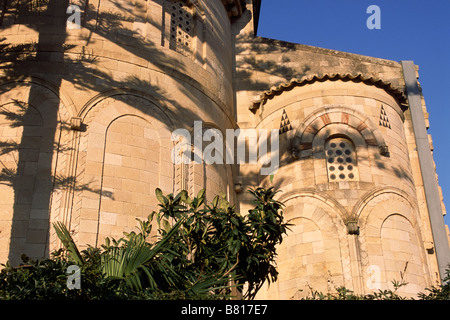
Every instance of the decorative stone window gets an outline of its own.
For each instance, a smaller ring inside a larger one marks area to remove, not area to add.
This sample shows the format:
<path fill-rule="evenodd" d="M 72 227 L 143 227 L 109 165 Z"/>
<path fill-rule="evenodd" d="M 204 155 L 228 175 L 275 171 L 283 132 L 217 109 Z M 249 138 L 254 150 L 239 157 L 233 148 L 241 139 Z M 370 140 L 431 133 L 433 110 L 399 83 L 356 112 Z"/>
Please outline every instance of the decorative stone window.
<path fill-rule="evenodd" d="M 352 142 L 348 139 L 338 137 L 340 138 L 333 138 L 327 141 L 325 145 L 325 156 L 327 164 L 327 170 L 329 182 L 350 181 L 357 181 L 359 178 L 355 148 Z"/>
<path fill-rule="evenodd" d="M 174 50 L 185 55 L 191 54 L 193 50 L 193 30 L 195 26 L 193 9 L 181 1 L 166 0 L 165 8 L 170 18 L 170 22 L 168 25 L 168 39 L 170 49 Z"/>

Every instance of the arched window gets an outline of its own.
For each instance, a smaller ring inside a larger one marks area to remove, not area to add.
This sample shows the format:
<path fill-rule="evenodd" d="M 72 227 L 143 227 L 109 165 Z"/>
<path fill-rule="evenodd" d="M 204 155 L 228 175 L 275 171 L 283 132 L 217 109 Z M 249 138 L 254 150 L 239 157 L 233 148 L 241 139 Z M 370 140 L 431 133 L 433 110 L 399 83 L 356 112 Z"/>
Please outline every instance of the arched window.
<path fill-rule="evenodd" d="M 325 145 L 325 156 L 327 164 L 327 170 L 329 182 L 348 181 L 355 181 L 359 179 L 359 176 L 357 166 L 357 159 L 354 145 L 351 140 L 341 137 L 337 137 L 328 140 Z"/>

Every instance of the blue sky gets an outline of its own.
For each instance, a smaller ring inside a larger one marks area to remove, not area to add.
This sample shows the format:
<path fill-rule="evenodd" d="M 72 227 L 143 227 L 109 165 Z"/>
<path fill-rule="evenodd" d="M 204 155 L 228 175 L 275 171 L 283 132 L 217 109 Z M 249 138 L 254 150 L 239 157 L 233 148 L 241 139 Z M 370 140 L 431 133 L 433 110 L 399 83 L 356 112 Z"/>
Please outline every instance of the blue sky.
<path fill-rule="evenodd" d="M 398 61 L 403 60 L 413 60 L 419 67 L 420 82 L 424 93 L 427 109 L 430 114 L 430 128 L 428 132 L 432 134 L 434 149 L 434 156 L 448 214 L 445 218 L 446 224 L 450 225 L 450 144 L 447 139 L 450 116 L 450 100 L 445 97 L 450 91 L 450 0 L 282 0 L 262 0 L 258 36 L 315 46 Z M 371 15 L 365 12 L 370 5 L 378 5 L 381 13 L 381 29 L 367 29 L 366 22 Z"/>

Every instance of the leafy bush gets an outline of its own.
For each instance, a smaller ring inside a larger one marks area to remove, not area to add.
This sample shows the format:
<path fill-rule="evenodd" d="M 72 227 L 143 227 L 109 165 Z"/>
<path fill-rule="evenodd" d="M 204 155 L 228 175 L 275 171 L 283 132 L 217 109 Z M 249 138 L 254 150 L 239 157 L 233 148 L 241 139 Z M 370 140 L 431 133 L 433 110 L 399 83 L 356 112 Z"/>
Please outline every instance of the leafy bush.
<path fill-rule="evenodd" d="M 443 284 L 439 286 L 435 286 L 426 289 L 427 293 L 420 293 L 418 297 L 422 300 L 450 300 L 450 266 L 446 271 L 446 275 L 443 281 Z"/>
<path fill-rule="evenodd" d="M 59 258 L 47 259 L 40 261 L 30 261 L 25 257 L 23 257 L 25 263 L 15 269 L 7 264 L 0 274 L 0 297 L 3 299 L 44 299 L 48 297 L 53 297 L 57 299 L 68 297 L 71 292 L 67 289 L 65 272 L 68 266 L 68 262 Z"/>
<path fill-rule="evenodd" d="M 14 268 L 6 264 L 0 273 L 0 299 L 212 299 L 230 298 L 233 286 L 243 294 L 244 298 L 253 299 L 265 281 L 274 281 L 277 277 L 275 261 L 276 247 L 282 240 L 288 226 L 283 220 L 281 203 L 273 199 L 276 193 L 273 189 L 258 188 L 250 191 L 254 199 L 255 207 L 245 217 L 234 211 L 235 207 L 230 205 L 224 195 L 216 196 L 210 205 L 205 203 L 205 191 L 201 190 L 192 200 L 184 190 L 175 197 L 171 194 L 164 196 L 160 189 L 156 189 L 160 210 L 149 215 L 147 221 L 139 221 L 139 232 L 132 232 L 117 240 L 108 238 L 100 248 L 89 247 L 80 252 L 66 227 L 59 222 L 53 225 L 64 247 L 47 259 L 32 262 L 24 256 L 24 264 Z M 68 290 L 66 270 L 71 265 L 78 265 L 81 273 L 81 290 Z M 156 219 L 158 240 L 152 242 L 152 223 Z M 247 292 L 241 292 L 245 282 L 248 286 Z"/>
<path fill-rule="evenodd" d="M 196 198 L 188 198 L 186 190 L 175 196 L 171 194 L 165 196 L 158 188 L 156 192 L 160 208 L 159 212 L 152 212 L 145 221 L 139 221 L 139 231 L 126 234 L 119 240 L 107 238 L 100 248 L 89 247 L 80 252 L 68 231 L 62 223 L 53 225 L 65 248 L 52 253 L 50 258 L 34 261 L 23 255 L 23 265 L 14 268 L 7 263 L 0 272 L 0 299 L 87 299 L 91 300 L 102 299 L 226 299 L 231 297 L 233 288 L 246 299 L 253 299 L 265 282 L 276 281 L 278 274 L 275 262 L 277 245 L 281 243 L 289 225 L 283 222 L 282 204 L 274 199 L 276 192 L 272 189 L 258 188 L 250 191 L 255 205 L 245 217 L 237 213 L 223 195 L 216 196 L 210 204 L 205 204 L 205 190 L 200 191 Z M 365 295 L 358 295 L 344 287 L 338 287 L 335 294 L 326 294 L 312 290 L 306 299 L 323 300 L 396 300 L 405 299 L 396 292 L 405 282 L 394 282 L 394 290 L 383 290 Z M 447 277 L 441 286 L 426 289 L 427 293 L 419 293 L 418 300 L 450 300 L 450 269 L 447 270 Z M 67 270 L 72 264 L 80 267 L 81 289 L 69 290 Z M 152 232 L 153 225 L 157 227 L 158 240 L 153 241 Z"/>
<path fill-rule="evenodd" d="M 379 290 L 372 293 L 361 295 L 356 294 L 351 290 L 344 287 L 337 287 L 335 293 L 326 293 L 326 294 L 310 288 L 310 293 L 302 300 L 416 300 L 412 298 L 407 298 L 398 294 L 397 290 L 408 283 L 402 280 L 400 281 L 392 281 L 393 289 Z M 446 271 L 446 275 L 443 281 L 443 284 L 426 289 L 427 293 L 420 292 L 417 296 L 417 300 L 450 300 L 450 267 Z"/>
<path fill-rule="evenodd" d="M 345 287 L 337 287 L 335 293 L 329 293 L 325 294 L 321 292 L 314 290 L 310 287 L 310 294 L 302 300 L 405 300 L 406 298 L 401 296 L 397 293 L 398 289 L 407 284 L 404 282 L 397 282 L 393 281 L 394 290 L 379 290 L 369 294 L 361 295 L 356 294 L 351 290 L 350 290 Z"/>

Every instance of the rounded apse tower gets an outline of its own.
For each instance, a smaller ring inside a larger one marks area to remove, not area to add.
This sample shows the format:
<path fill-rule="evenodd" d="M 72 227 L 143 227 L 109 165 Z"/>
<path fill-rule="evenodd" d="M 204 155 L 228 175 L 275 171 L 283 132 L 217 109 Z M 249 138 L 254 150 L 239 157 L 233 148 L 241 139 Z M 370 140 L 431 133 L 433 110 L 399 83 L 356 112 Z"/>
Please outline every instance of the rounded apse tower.
<path fill-rule="evenodd" d="M 419 90 L 407 90 L 404 63 L 254 36 L 256 23 L 245 17 L 240 20 L 244 26 L 236 37 L 236 60 L 235 83 L 238 126 L 242 129 L 279 130 L 279 167 L 273 176 L 260 175 L 261 167 L 253 164 L 241 164 L 236 175 L 242 190 L 255 185 L 272 186 L 279 191 L 277 199 L 285 204 L 284 217 L 292 225 L 277 250 L 277 262 L 278 280 L 260 291 L 257 299 L 297 299 L 307 296 L 311 289 L 325 293 L 336 293 L 336 287 L 344 287 L 358 294 L 367 294 L 378 290 L 393 289 L 392 281 L 407 282 L 397 291 L 400 295 L 413 297 L 427 288 L 441 283 L 442 274 L 437 253 L 445 255 L 448 251 L 448 239 L 442 216 L 445 211 L 439 192 L 435 168 L 422 169 L 421 156 L 427 155 L 431 158 L 432 146 L 418 147 L 421 139 L 429 142 L 425 127 L 429 126 L 424 100 Z M 252 207 L 248 193 L 240 192 L 236 195 L 241 213 Z M 436 192 L 428 198 L 424 180 L 429 180 Z M 419 135 L 412 115 L 419 119 L 426 134 Z M 413 66 L 409 81 L 417 85 L 417 67 Z M 411 94 L 419 98 L 413 107 L 410 101 Z M 431 202 L 439 206 L 437 211 L 426 204 Z M 439 227 L 434 227 L 435 218 L 442 222 Z"/>
<path fill-rule="evenodd" d="M 342 76 L 319 77 L 303 81 L 293 81 L 279 90 L 274 97 L 266 102 L 263 112 L 268 112 L 257 128 L 267 128 L 279 123 L 284 113 L 289 116 L 292 129 L 281 136 L 282 165 L 275 175 L 274 182 L 282 190 L 279 200 L 285 203 L 285 217 L 293 226 L 278 250 L 279 279 L 267 291 L 268 297 L 280 299 L 299 298 L 308 293 L 309 287 L 322 292 L 332 292 L 338 285 L 362 293 L 369 289 L 386 289 L 392 280 L 401 280 L 400 275 L 409 285 L 400 289 L 401 294 L 413 295 L 433 283 L 428 266 L 433 262 L 428 255 L 424 243 L 427 236 L 423 231 L 411 164 L 408 153 L 407 130 L 404 125 L 405 117 L 400 104 L 401 98 L 397 99 L 388 86 L 369 78 Z"/>
<path fill-rule="evenodd" d="M 119 237 L 136 226 L 136 218 L 145 218 L 156 206 L 155 188 L 160 187 L 166 194 L 185 189 L 194 194 L 206 187 L 210 196 L 224 190 L 233 199 L 231 166 L 197 164 L 175 165 L 171 160 L 171 152 L 175 142 L 170 139 L 174 129 L 183 128 L 191 131 L 195 121 L 202 121 L 204 130 L 213 127 L 222 130 L 235 127 L 232 80 L 232 56 L 230 18 L 243 12 L 239 1 L 110 0 L 74 1 L 51 0 L 29 2 L 17 0 L 2 7 L 0 38 L 1 42 L 0 107 L 1 171 L 0 262 L 19 263 L 22 252 L 32 258 L 41 258 L 59 246 L 51 226 L 54 221 L 62 221 L 67 225 L 80 245 L 101 245 L 105 236 Z"/>
<path fill-rule="evenodd" d="M 78 244 L 100 246 L 106 236 L 118 238 L 136 226 L 136 218 L 146 218 L 157 206 L 155 188 L 160 187 L 164 193 L 176 193 L 183 189 L 193 194 L 206 187 L 207 198 L 224 191 L 244 215 L 251 206 L 247 192 L 234 193 L 234 179 L 238 191 L 259 185 L 272 185 L 281 190 L 278 199 L 286 204 L 285 217 L 294 225 L 278 249 L 278 281 L 259 293 L 259 297 L 271 299 L 301 298 L 310 287 L 323 292 L 331 292 L 340 285 L 361 294 L 388 288 L 392 280 L 408 282 L 398 293 L 411 296 L 441 282 L 436 252 L 450 248 L 435 234 L 444 232 L 433 227 L 430 218 L 443 215 L 433 168 L 422 171 L 421 155 L 432 156 L 426 133 L 418 137 L 412 119 L 418 119 L 427 127 L 427 114 L 422 95 L 416 95 L 414 113 L 407 97 L 419 91 L 408 92 L 404 66 L 398 62 L 273 40 L 255 37 L 260 1 L 216 0 L 32 0 L 10 0 L 0 4 L 0 262 L 19 263 L 22 252 L 32 258 L 42 258 L 60 246 L 52 228 L 52 222 L 61 221 L 69 228 Z M 233 169 L 230 164 L 174 163 L 170 157 L 178 141 L 172 141 L 173 130 L 184 129 L 192 135 L 212 128 L 219 129 L 225 137 L 225 129 L 279 130 L 279 168 L 272 179 L 262 175 L 258 164 L 240 164 Z M 424 191 L 430 183 L 437 187 L 431 200 Z M 440 208 L 430 211 L 426 204 L 434 199 Z M 414 73 L 407 80 L 418 85 Z"/>

